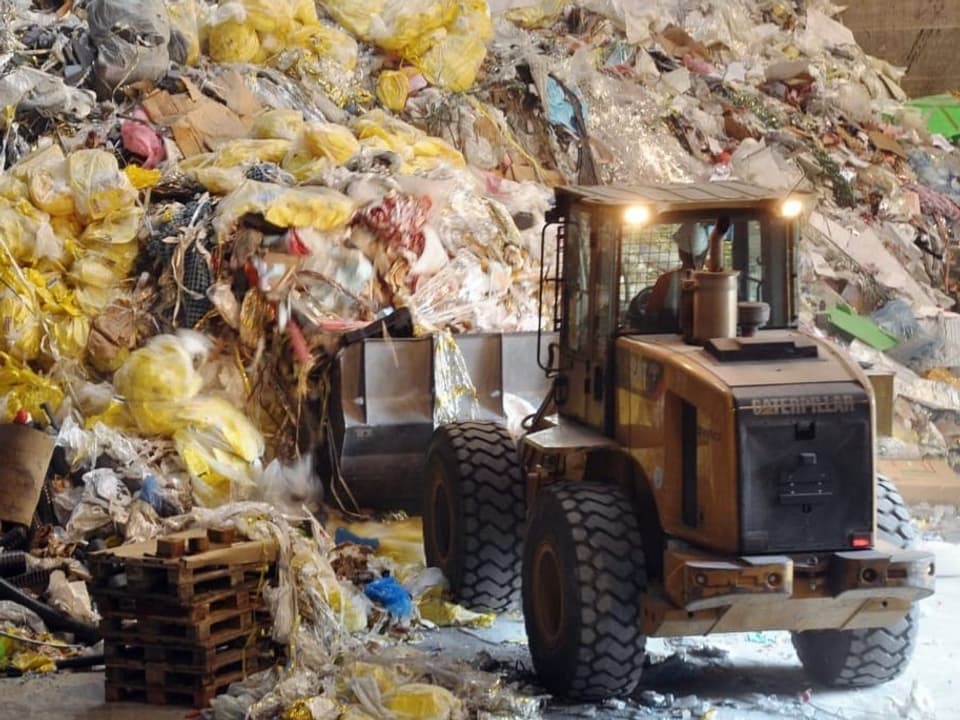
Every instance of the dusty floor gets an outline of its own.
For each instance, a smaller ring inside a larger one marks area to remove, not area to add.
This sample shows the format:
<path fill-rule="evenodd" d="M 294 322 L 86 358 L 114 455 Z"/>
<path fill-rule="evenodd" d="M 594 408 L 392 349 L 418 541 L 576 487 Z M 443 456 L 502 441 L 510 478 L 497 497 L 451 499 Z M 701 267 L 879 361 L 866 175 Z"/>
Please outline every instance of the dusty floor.
<path fill-rule="evenodd" d="M 550 705 L 545 716 L 551 720 L 566 718 L 593 718 L 612 720 L 632 718 L 701 718 L 709 709 L 716 709 L 710 720 L 748 720 L 774 718 L 811 718 L 815 720 L 960 720 L 960 683 L 956 671 L 960 653 L 960 544 L 933 542 L 928 546 L 938 554 L 938 594 L 923 603 L 919 646 L 909 672 L 895 683 L 869 690 L 837 692 L 814 687 L 801 670 L 786 634 L 766 633 L 668 641 L 654 640 L 648 644 L 653 664 L 646 675 L 645 688 L 674 696 L 670 709 L 651 709 L 638 702 L 616 703 L 601 707 Z M 87 673 L 35 678 L 0 680 L 0 718 L 74 720 L 163 720 L 185 718 L 186 709 L 103 703 L 102 673 Z M 507 667 L 528 667 L 522 622 L 504 617 L 492 629 L 483 631 L 447 630 L 427 635 L 422 644 L 424 650 L 473 659 L 484 652 Z"/>

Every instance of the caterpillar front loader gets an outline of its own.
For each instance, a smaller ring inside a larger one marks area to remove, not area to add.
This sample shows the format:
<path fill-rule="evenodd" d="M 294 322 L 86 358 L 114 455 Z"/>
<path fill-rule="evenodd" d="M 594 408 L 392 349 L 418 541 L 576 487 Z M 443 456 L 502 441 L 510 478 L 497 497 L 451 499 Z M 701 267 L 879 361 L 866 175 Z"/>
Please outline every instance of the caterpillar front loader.
<path fill-rule="evenodd" d="M 363 505 L 422 510 L 427 561 L 445 572 L 455 598 L 474 609 L 504 610 L 522 601 L 532 660 L 544 686 L 556 694 L 592 699 L 629 693 L 640 679 L 646 637 L 789 629 L 800 659 L 812 677 L 830 685 L 863 686 L 889 681 L 905 668 L 916 640 L 918 614 L 914 603 L 934 591 L 934 557 L 909 549 L 914 535 L 907 509 L 891 482 L 875 475 L 873 392 L 861 368 L 829 343 L 799 333 L 795 242 L 807 199 L 799 195 L 780 196 L 742 183 L 720 182 L 695 185 L 559 188 L 549 222 L 557 240 L 543 243 L 541 296 L 553 311 L 555 326 L 535 334 L 467 335 L 451 338 L 360 338 L 338 355 L 326 423 L 334 500 L 349 495 Z M 539 403 L 519 441 L 506 430 L 509 399 Z M 442 415 L 469 417 L 469 422 L 437 422 Z"/>
<path fill-rule="evenodd" d="M 646 637 L 789 629 L 801 663 L 815 679 L 830 685 L 863 686 L 886 682 L 904 671 L 916 639 L 919 600 L 934 592 L 934 557 L 909 548 L 914 535 L 907 509 L 891 482 L 875 475 L 874 402 L 871 386 L 860 367 L 830 344 L 797 331 L 798 295 L 795 246 L 806 197 L 778 195 L 740 182 L 693 185 L 559 188 L 549 222 L 557 228 L 556 250 L 544 244 L 542 297 L 555 297 L 556 335 L 543 334 L 543 347 L 531 348 L 527 366 L 539 359 L 552 384 L 519 443 L 494 421 L 443 424 L 432 433 L 420 482 L 427 561 L 445 572 L 455 596 L 470 607 L 502 610 L 521 599 L 534 667 L 546 689 L 561 695 L 590 700 L 629 693 L 641 677 Z M 405 447 L 419 453 L 426 440 Z"/>

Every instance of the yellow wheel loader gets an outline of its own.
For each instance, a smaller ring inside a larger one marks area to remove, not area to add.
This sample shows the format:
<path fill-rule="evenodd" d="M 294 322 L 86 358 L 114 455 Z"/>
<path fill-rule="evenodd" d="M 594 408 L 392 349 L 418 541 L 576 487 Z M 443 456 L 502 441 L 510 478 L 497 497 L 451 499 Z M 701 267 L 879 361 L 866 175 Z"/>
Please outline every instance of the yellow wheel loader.
<path fill-rule="evenodd" d="M 797 331 L 796 245 L 800 218 L 809 199 L 795 193 L 785 197 L 737 181 L 685 185 L 573 187 L 559 189 L 543 236 L 541 297 L 556 324 L 533 336 L 483 336 L 459 338 L 479 399 L 478 419 L 432 427 L 431 372 L 432 340 L 366 341 L 342 355 L 337 389 L 340 401 L 332 423 L 338 470 L 351 486 L 381 500 L 420 497 L 427 561 L 445 572 L 455 598 L 472 608 L 502 610 L 521 602 L 535 670 L 544 686 L 555 694 L 590 700 L 631 693 L 641 676 L 646 638 L 769 630 L 791 630 L 799 659 L 812 677 L 829 685 L 865 686 L 886 682 L 904 671 L 915 643 L 918 617 L 915 603 L 934 592 L 934 557 L 910 548 L 914 535 L 907 509 L 892 483 L 875 475 L 873 392 L 862 369 L 832 345 Z M 540 391 L 543 399 L 518 441 L 505 430 L 503 397 L 509 392 L 530 399 Z M 549 385 L 530 374 L 536 361 Z"/>

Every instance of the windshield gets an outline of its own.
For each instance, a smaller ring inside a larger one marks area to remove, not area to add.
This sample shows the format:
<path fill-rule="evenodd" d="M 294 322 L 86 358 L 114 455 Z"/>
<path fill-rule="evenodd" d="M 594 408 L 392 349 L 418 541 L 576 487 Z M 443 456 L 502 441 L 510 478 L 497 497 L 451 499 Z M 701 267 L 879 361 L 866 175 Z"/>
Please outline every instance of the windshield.
<path fill-rule="evenodd" d="M 698 217 L 640 227 L 624 226 L 622 232 L 619 286 L 619 326 L 643 333 L 674 332 L 679 301 L 681 269 L 697 270 L 705 269 L 710 233 L 717 227 L 717 218 Z M 787 257 L 783 226 L 759 217 L 736 217 L 722 236 L 722 269 L 739 271 L 738 300 L 742 302 L 768 302 L 772 310 L 769 327 L 783 327 L 792 324 L 792 258 Z"/>

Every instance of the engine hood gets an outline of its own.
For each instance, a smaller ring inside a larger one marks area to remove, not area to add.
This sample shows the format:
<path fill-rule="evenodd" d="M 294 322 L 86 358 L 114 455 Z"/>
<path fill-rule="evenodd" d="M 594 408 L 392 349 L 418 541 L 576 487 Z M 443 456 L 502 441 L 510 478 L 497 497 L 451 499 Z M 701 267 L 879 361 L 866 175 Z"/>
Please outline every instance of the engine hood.
<path fill-rule="evenodd" d="M 828 343 L 796 331 L 772 330 L 759 332 L 755 338 L 718 341 L 711 348 L 689 345 L 676 335 L 645 336 L 628 336 L 620 340 L 655 347 L 654 354 L 669 357 L 671 362 L 705 370 L 730 388 L 792 385 L 814 383 L 853 382 L 865 388 L 869 383 L 859 366 Z"/>

